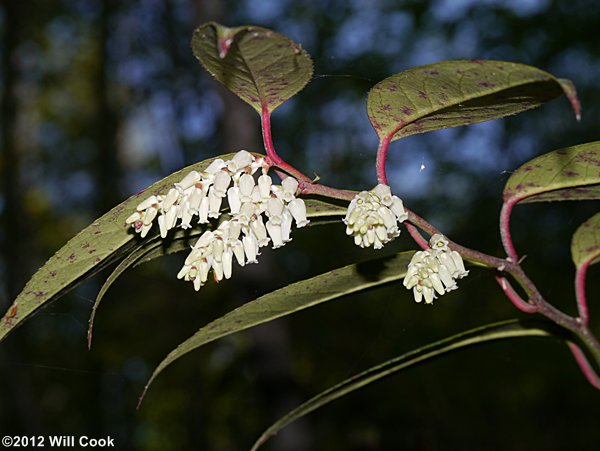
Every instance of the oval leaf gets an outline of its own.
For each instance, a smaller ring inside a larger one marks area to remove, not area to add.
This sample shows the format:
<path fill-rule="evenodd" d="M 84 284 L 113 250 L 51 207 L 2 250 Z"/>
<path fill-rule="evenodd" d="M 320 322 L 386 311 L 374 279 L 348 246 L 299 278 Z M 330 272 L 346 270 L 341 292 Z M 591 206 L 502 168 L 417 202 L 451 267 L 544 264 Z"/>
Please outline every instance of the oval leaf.
<path fill-rule="evenodd" d="M 64 294 L 78 284 L 120 258 L 134 247 L 136 235 L 125 223 L 126 218 L 134 211 L 142 199 L 154 194 L 165 193 L 174 183 L 180 180 L 191 170 L 202 171 L 216 158 L 212 158 L 187 167 L 168 176 L 129 198 L 95 221 L 69 241 L 46 262 L 31 278 L 0 321 L 0 341 L 4 339 L 11 331 L 42 306 Z M 233 158 L 234 153 L 218 157 L 221 158 Z"/>
<path fill-rule="evenodd" d="M 579 117 L 579 105 L 573 85 L 567 80 L 559 80 L 549 73 L 527 65 L 500 61 L 474 60 L 447 61 L 414 68 L 392 76 L 376 84 L 368 94 L 367 107 L 369 118 L 380 139 L 391 141 L 414 134 L 475 123 L 503 117 L 534 108 L 560 95 L 565 93 Z"/>
<path fill-rule="evenodd" d="M 286 426 L 313 411 L 341 397 L 390 375 L 453 351 L 491 341 L 527 337 L 546 337 L 561 336 L 565 334 L 551 323 L 544 323 L 537 321 L 509 320 L 476 328 L 430 344 L 402 355 L 366 370 L 326 390 L 307 401 L 277 421 L 265 431 L 253 446 L 251 451 L 255 451 L 270 438 Z"/>
<path fill-rule="evenodd" d="M 140 404 L 149 387 L 159 374 L 169 365 L 192 350 L 223 337 L 331 300 L 340 298 L 346 295 L 402 279 L 406 273 L 406 269 L 414 253 L 414 251 L 401 253 L 391 257 L 386 257 L 347 266 L 292 284 L 265 295 L 245 304 L 205 326 L 167 355 L 155 370 L 145 387 L 140 400 Z"/>
<path fill-rule="evenodd" d="M 600 199 L 600 141 L 580 145 L 557 150 L 540 156 L 522 165 L 509 178 L 503 192 L 504 201 L 508 203 L 522 203 L 563 200 L 577 200 Z"/>
<path fill-rule="evenodd" d="M 195 30 L 192 41 L 192 50 L 197 59 L 214 78 L 250 105 L 260 114 L 265 110 L 271 112 L 302 89 L 312 77 L 313 69 L 312 60 L 306 51 L 298 44 L 280 34 L 264 28 L 253 26 L 244 26 L 233 28 L 228 28 L 214 22 L 203 24 Z"/>
<path fill-rule="evenodd" d="M 600 213 L 597 213 L 581 225 L 576 231 L 573 236 L 571 246 L 571 252 L 573 260 L 577 268 L 585 264 L 593 264 L 600 261 Z"/>

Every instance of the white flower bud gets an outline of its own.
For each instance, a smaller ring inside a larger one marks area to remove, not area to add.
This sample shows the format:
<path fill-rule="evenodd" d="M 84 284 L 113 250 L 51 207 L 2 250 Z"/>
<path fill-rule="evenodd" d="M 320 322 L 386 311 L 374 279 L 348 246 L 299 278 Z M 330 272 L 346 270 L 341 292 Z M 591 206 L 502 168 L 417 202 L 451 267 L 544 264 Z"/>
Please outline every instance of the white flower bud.
<path fill-rule="evenodd" d="M 259 193 L 260 191 L 261 198 L 266 199 L 270 198 L 271 191 L 272 181 L 271 177 L 266 174 L 262 174 L 258 179 Z"/>
<path fill-rule="evenodd" d="M 138 205 L 136 209 L 141 212 L 151 207 L 157 208 L 159 201 L 158 197 L 153 195 L 143 201 Z"/>
<path fill-rule="evenodd" d="M 208 200 L 209 204 L 208 207 L 208 218 L 218 218 L 220 214 L 220 209 L 222 201 L 222 198 L 215 193 L 212 186 L 208 194 Z"/>
<path fill-rule="evenodd" d="M 271 239 L 273 244 L 272 248 L 275 249 L 281 247 L 286 243 L 283 242 L 282 235 L 281 224 L 274 224 L 270 219 L 266 224 L 266 228 Z"/>
<path fill-rule="evenodd" d="M 227 188 L 228 188 L 231 181 L 231 176 L 225 171 L 221 170 L 216 173 L 212 188 L 214 192 L 217 196 L 222 198 L 226 196 L 227 192 Z"/>
<path fill-rule="evenodd" d="M 300 228 L 305 226 L 310 222 L 307 218 L 306 207 L 304 202 L 302 199 L 296 198 L 291 201 L 288 205 L 288 208 L 296 223 L 296 226 Z"/>
<path fill-rule="evenodd" d="M 192 211 L 197 213 L 199 210 L 202 199 L 205 197 L 203 190 L 195 187 L 191 190 L 191 194 L 190 194 L 188 199 L 189 203 L 189 207 Z"/>
<path fill-rule="evenodd" d="M 127 225 L 128 224 L 132 224 L 136 222 L 141 220 L 142 216 L 142 215 L 139 211 L 135 211 L 134 213 L 129 216 L 126 220 Z"/>
<path fill-rule="evenodd" d="M 462 258 L 458 252 L 449 250 L 447 239 L 438 233 L 431 238 L 430 242 L 431 250 L 421 251 L 415 253 L 409 264 L 403 283 L 407 289 L 413 289 L 414 300 L 419 303 L 424 296 L 426 303 L 432 303 L 436 297 L 435 293 L 442 295 L 457 288 L 456 279 L 464 277 L 469 273 L 464 270 L 464 265 Z"/>
<path fill-rule="evenodd" d="M 392 195 L 389 186 L 380 184 L 370 191 L 363 191 L 356 195 L 349 205 L 344 221 L 347 226 L 346 233 L 354 236 L 355 244 L 364 247 L 372 246 L 376 249 L 380 249 L 385 244 L 399 235 L 398 221 L 403 222 L 407 217 L 402 205 L 402 201 L 397 197 Z"/>
<path fill-rule="evenodd" d="M 291 241 L 290 235 L 292 224 L 293 217 L 287 208 L 283 211 L 282 218 L 281 229 L 282 241 L 285 243 Z"/>
<path fill-rule="evenodd" d="M 239 213 L 242 204 L 240 196 L 240 192 L 239 187 L 233 186 L 228 189 L 227 193 L 228 203 L 230 208 L 230 212 L 233 214 Z"/>
<path fill-rule="evenodd" d="M 256 259 L 258 251 L 258 244 L 255 239 L 253 235 L 246 235 L 242 241 L 246 257 L 247 263 L 257 263 Z"/>
<path fill-rule="evenodd" d="M 252 195 L 253 189 L 255 185 L 254 178 L 249 174 L 243 174 L 240 178 L 238 184 L 240 191 L 240 196 L 242 203 L 251 202 L 252 200 Z"/>
<path fill-rule="evenodd" d="M 187 189 L 193 186 L 197 182 L 201 179 L 201 174 L 196 171 L 192 171 L 186 175 L 179 183 L 174 184 L 175 188 L 181 193 L 182 193 Z"/>
<path fill-rule="evenodd" d="M 171 188 L 161 204 L 161 207 L 162 211 L 166 212 L 170 210 L 173 205 L 174 204 L 178 201 L 180 196 L 179 192 L 175 189 Z"/>
<path fill-rule="evenodd" d="M 201 199 L 200 205 L 198 210 L 198 214 L 199 218 L 198 221 L 200 224 L 204 224 L 210 222 L 208 221 L 209 205 L 209 198 L 206 196 Z"/>
<path fill-rule="evenodd" d="M 291 177 L 288 177 L 283 180 L 281 185 L 285 193 L 291 197 L 291 199 L 290 200 L 294 198 L 297 190 L 298 188 L 298 182 L 295 178 Z"/>
<path fill-rule="evenodd" d="M 214 174 L 216 173 L 227 165 L 222 159 L 218 158 L 214 160 L 213 161 L 204 171 L 207 174 Z"/>
<path fill-rule="evenodd" d="M 254 156 L 245 150 L 240 150 L 242 151 L 237 152 L 233 158 L 228 166 L 231 172 L 237 172 L 251 165 L 254 160 Z"/>

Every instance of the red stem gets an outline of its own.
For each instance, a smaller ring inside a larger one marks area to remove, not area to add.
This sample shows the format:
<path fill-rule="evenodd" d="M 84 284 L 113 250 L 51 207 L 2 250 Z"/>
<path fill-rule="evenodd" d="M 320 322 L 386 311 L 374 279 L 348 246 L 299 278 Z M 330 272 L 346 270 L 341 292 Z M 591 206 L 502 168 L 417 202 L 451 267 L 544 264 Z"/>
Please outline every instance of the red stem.
<path fill-rule="evenodd" d="M 577 363 L 581 369 L 583 373 L 591 385 L 600 390 L 600 378 L 597 374 L 592 366 L 589 362 L 585 355 L 582 351 L 576 344 L 571 342 L 567 342 L 568 345 Z"/>
<path fill-rule="evenodd" d="M 588 269 L 590 265 L 590 261 L 585 261 L 581 266 L 577 268 L 575 279 L 575 288 L 576 300 L 580 319 L 583 324 L 587 325 L 589 321 L 589 315 L 588 310 L 585 290 L 586 274 Z"/>
<path fill-rule="evenodd" d="M 427 250 L 429 249 L 429 245 L 427 241 L 422 236 L 418 230 L 415 226 L 407 222 L 405 224 L 408 232 L 416 243 L 416 244 L 420 246 L 422 250 Z"/>
<path fill-rule="evenodd" d="M 393 132 L 387 135 L 384 139 L 380 141 L 377 151 L 376 160 L 376 168 L 378 183 L 388 185 L 387 177 L 386 172 L 386 166 L 387 154 L 391 140 L 396 131 L 395 129 Z"/>
<path fill-rule="evenodd" d="M 495 276 L 495 278 L 505 294 L 513 304 L 516 307 L 523 312 L 528 313 L 533 313 L 537 311 L 536 305 L 530 303 L 522 299 L 516 292 L 513 288 L 510 283 L 505 277 L 499 276 Z"/>
<path fill-rule="evenodd" d="M 512 209 L 519 199 L 512 199 L 503 204 L 500 216 L 500 230 L 502 243 L 509 258 L 502 259 L 467 248 L 450 241 L 449 246 L 470 260 L 511 274 L 523 288 L 529 297 L 529 302 L 525 301 L 517 294 L 504 277 L 498 276 L 496 279 L 511 302 L 520 310 L 528 313 L 537 312 L 574 333 L 586 343 L 597 361 L 600 362 L 600 344 L 586 326 L 587 316 L 584 288 L 586 265 L 582 266 L 578 272 L 576 283 L 578 303 L 581 318 L 574 318 L 558 310 L 546 301 L 537 288 L 524 272 L 519 263 L 517 253 L 510 234 L 510 217 Z M 277 154 L 274 148 L 271 135 L 270 114 L 267 108 L 263 106 L 261 117 L 263 136 L 268 162 L 298 179 L 301 194 L 315 194 L 349 201 L 355 196 L 355 192 L 328 187 L 317 183 L 281 159 Z M 440 232 L 428 222 L 406 208 L 408 215 L 407 229 L 420 247 L 426 248 L 427 244 L 414 225 L 431 235 Z M 385 162 L 390 142 L 397 129 L 381 140 L 378 148 L 376 165 L 378 182 L 388 185 L 385 169 Z M 600 380 L 580 349 L 574 345 L 569 344 L 577 362 L 592 385 L 600 389 Z"/>
<path fill-rule="evenodd" d="M 272 139 L 271 126 L 270 116 L 270 112 L 266 104 L 263 103 L 261 111 L 261 124 L 263 140 L 267 156 L 271 159 L 272 164 L 276 165 L 285 164 L 284 162 L 275 150 Z"/>
<path fill-rule="evenodd" d="M 516 204 L 517 200 L 512 199 L 512 200 L 504 202 L 500 214 L 500 231 L 502 243 L 506 253 L 509 258 L 512 262 L 517 263 L 518 261 L 518 256 L 516 250 L 512 241 L 510 230 L 510 219 L 513 206 Z"/>

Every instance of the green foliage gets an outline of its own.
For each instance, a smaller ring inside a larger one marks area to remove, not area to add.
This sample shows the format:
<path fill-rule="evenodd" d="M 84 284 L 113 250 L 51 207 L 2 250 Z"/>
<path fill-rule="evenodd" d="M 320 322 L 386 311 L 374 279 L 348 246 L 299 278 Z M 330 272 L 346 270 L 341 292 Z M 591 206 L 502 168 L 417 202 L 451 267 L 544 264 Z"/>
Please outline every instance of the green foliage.
<path fill-rule="evenodd" d="M 217 339 L 297 312 L 356 292 L 362 291 L 388 283 L 400 280 L 404 277 L 408 263 L 414 252 L 405 252 L 392 257 L 387 257 L 350 265 L 292 284 L 251 301 L 203 327 L 194 335 L 182 343 L 165 358 L 155 370 L 146 386 L 145 392 L 155 378 L 169 365 L 187 353 Z"/>
<path fill-rule="evenodd" d="M 369 93 L 367 104 L 369 118 L 380 139 L 390 138 L 394 140 L 415 134 L 485 121 L 519 113 L 536 107 L 560 95 L 564 92 L 575 102 L 574 91 L 568 81 L 560 81 L 552 75 L 536 68 L 521 64 L 498 61 L 473 60 L 469 61 L 447 61 L 414 68 L 392 76 L 376 84 Z M 574 104 L 575 111 L 578 115 L 578 104 Z"/>
<path fill-rule="evenodd" d="M 312 77 L 312 62 L 310 57 L 302 47 L 284 36 L 264 28 L 253 26 L 230 28 L 211 22 L 197 28 L 192 39 L 192 48 L 195 55 L 212 76 L 261 114 L 263 107 L 270 113 L 302 89 Z"/>
<path fill-rule="evenodd" d="M 567 200 L 579 200 L 600 199 L 600 172 L 598 168 L 600 161 L 600 142 L 594 142 L 557 150 L 540 156 L 524 164 L 511 175 L 506 184 L 503 195 L 505 202 L 529 203 L 533 202 Z"/>
<path fill-rule="evenodd" d="M 282 287 L 245 304 L 207 324 L 169 353 L 154 371 L 145 388 L 144 394 L 156 377 L 174 361 L 207 343 L 332 300 L 404 279 L 413 280 L 415 289 L 429 289 L 428 303 L 433 303 L 434 289 L 440 295 L 457 288 L 455 278 L 467 276 L 462 257 L 493 270 L 506 296 L 524 312 L 539 311 L 557 325 L 511 321 L 487 325 L 419 348 L 371 368 L 326 390 L 275 423 L 258 441 L 255 448 L 287 424 L 340 397 L 391 374 L 458 349 L 500 339 L 536 336 L 556 336 L 570 342 L 577 361 L 592 384 L 600 385 L 584 355 L 577 346 L 582 345 L 600 363 L 600 346 L 581 317 L 573 318 L 550 306 L 520 266 L 508 229 L 510 213 L 501 220 L 503 245 L 510 259 L 490 256 L 454 243 L 424 219 L 404 207 L 400 199 L 392 196 L 388 186 L 377 186 L 388 193 L 355 197 L 355 193 L 318 184 L 278 156 L 272 143 L 268 115 L 305 86 L 313 74 L 311 57 L 296 43 L 268 29 L 252 26 L 228 28 L 213 22 L 198 27 L 192 41 L 193 53 L 212 76 L 261 114 L 267 157 L 258 166 L 218 167 L 212 175 L 222 183 L 210 186 L 219 203 L 227 196 L 230 210 L 214 208 L 214 222 L 170 233 L 162 240 L 154 232 L 142 240 L 125 223 L 140 201 L 151 195 L 164 194 L 192 170 L 203 171 L 215 158 L 184 168 L 124 201 L 74 237 L 34 275 L 0 322 L 0 341 L 34 312 L 106 266 L 121 260 L 102 287 L 93 306 L 88 336 L 91 342 L 93 320 L 98 307 L 110 286 L 129 268 L 161 256 L 189 249 L 191 240 L 206 235 L 207 245 L 196 244 L 193 257 L 181 273 L 201 286 L 208 280 L 199 276 L 200 269 L 212 270 L 216 281 L 223 279 L 223 255 L 233 259 L 230 240 L 242 247 L 239 237 L 242 227 L 249 231 L 245 238 L 258 242 L 258 226 L 263 226 L 260 246 L 252 247 L 250 261 L 254 261 L 259 248 L 268 244 L 267 229 L 275 248 L 283 244 L 281 226 L 285 211 L 291 219 L 292 202 L 318 225 L 347 214 L 345 201 L 368 203 L 369 208 L 350 209 L 345 221 L 368 239 L 357 241 L 362 248 L 377 233 L 394 239 L 399 233 L 397 225 L 405 221 L 413 238 L 426 252 L 416 254 L 412 251 L 341 267 Z M 565 93 L 579 118 L 579 103 L 572 83 L 530 66 L 508 62 L 479 60 L 443 62 L 415 68 L 388 78 L 374 86 L 367 96 L 368 116 L 381 141 L 376 166 L 379 185 L 387 185 L 385 158 L 390 141 L 414 134 L 475 123 L 524 112 Z M 509 178 L 504 191 L 504 203 L 600 199 L 600 141 L 550 152 L 523 165 Z M 578 268 L 600 258 L 600 216 L 596 214 L 576 231 L 572 244 L 573 259 Z M 252 208 L 241 223 L 222 223 L 222 235 L 204 232 L 219 225 L 216 217 L 239 214 L 241 203 L 241 179 L 246 181 L 245 206 Z M 293 187 L 287 193 L 282 186 L 272 187 L 267 171 L 272 168 Z M 261 166 L 268 182 L 266 194 L 261 193 L 252 176 Z M 238 211 L 234 211 L 228 184 L 233 178 L 239 200 Z M 530 299 L 522 300 L 504 275 L 511 275 Z M 431 250 L 420 232 L 433 236 L 441 246 Z M 580 284 L 577 294 L 578 308 L 585 310 L 585 293 Z M 208 194 L 192 180 L 190 188 L 207 200 Z M 294 196 L 311 194 L 323 196 L 302 201 Z M 303 227 L 307 219 L 298 220 L 299 213 L 293 216 L 296 226 Z M 279 245 L 270 227 L 279 227 Z M 266 226 L 261 222 L 263 212 L 269 218 Z M 182 218 L 183 210 L 169 210 Z M 217 276 L 215 262 L 219 262 L 221 274 Z M 186 197 L 182 188 L 175 196 Z M 420 302 L 420 292 L 415 292 L 415 301 Z M 287 194 L 290 198 L 284 202 L 279 196 Z M 233 154 L 219 156 L 228 160 Z"/>
<path fill-rule="evenodd" d="M 600 213 L 597 213 L 585 222 L 577 229 L 572 238 L 571 247 L 571 252 L 573 260 L 577 268 L 585 264 L 593 264 L 600 261 Z"/>
<path fill-rule="evenodd" d="M 379 380 L 443 355 L 457 350 L 493 341 L 527 337 L 547 337 L 554 338 L 561 332 L 549 322 L 508 320 L 476 328 L 441 340 L 403 354 L 357 374 L 325 390 L 302 404 L 278 420 L 265 431 L 252 447 L 252 451 L 256 450 L 272 437 L 289 424 L 298 420 L 313 411 L 341 397 L 349 394 Z"/>
<path fill-rule="evenodd" d="M 191 170 L 203 170 L 215 159 L 212 158 L 187 167 L 155 183 L 121 203 L 79 233 L 66 244 L 35 273 L 15 300 L 10 309 L 11 315 L 3 318 L 0 322 L 0 342 L 17 326 L 42 306 L 61 296 L 78 284 L 105 267 L 121 258 L 133 248 L 135 235 L 125 223 L 126 218 L 135 210 L 137 204 L 146 197 L 155 194 L 164 193 L 173 182 L 179 180 Z"/>

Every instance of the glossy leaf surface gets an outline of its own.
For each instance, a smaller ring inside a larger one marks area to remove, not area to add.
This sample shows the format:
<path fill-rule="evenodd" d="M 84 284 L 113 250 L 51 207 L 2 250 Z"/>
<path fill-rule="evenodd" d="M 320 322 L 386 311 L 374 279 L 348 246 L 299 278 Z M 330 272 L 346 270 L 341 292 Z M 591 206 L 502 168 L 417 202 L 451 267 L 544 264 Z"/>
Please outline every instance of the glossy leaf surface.
<path fill-rule="evenodd" d="M 587 200 L 600 198 L 600 141 L 589 143 L 557 150 L 540 156 L 522 165 L 510 176 L 505 186 L 503 196 L 505 202 L 520 203 L 565 200 Z"/>
<path fill-rule="evenodd" d="M 574 263 L 578 268 L 585 264 L 593 264 L 600 261 L 600 213 L 597 213 L 581 225 L 576 231 L 573 236 L 571 246 L 571 252 Z"/>
<path fill-rule="evenodd" d="M 527 65 L 499 61 L 477 60 L 443 61 L 442 62 L 414 68 L 392 76 L 376 84 L 369 93 L 367 101 L 368 116 L 380 139 L 394 140 L 415 134 L 485 121 L 519 113 L 536 107 L 564 93 L 570 100 L 577 117 L 579 117 L 579 104 L 573 85 L 567 80 L 559 80 L 549 73 Z"/>
<path fill-rule="evenodd" d="M 197 28 L 192 38 L 192 48 L 195 56 L 212 76 L 261 114 L 263 107 L 270 113 L 302 89 L 310 81 L 313 72 L 312 61 L 307 52 L 298 44 L 282 35 L 267 29 L 255 26 L 245 26 L 229 28 L 211 21 Z"/>

